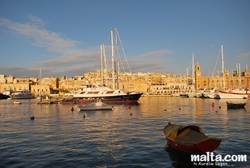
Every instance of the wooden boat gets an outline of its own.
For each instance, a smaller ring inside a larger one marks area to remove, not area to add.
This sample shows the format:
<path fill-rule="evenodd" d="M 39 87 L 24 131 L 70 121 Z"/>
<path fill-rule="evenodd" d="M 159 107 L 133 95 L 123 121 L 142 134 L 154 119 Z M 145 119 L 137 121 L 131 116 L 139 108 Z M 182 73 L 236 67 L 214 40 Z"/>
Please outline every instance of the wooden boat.
<path fill-rule="evenodd" d="M 21 102 L 19 101 L 14 101 L 13 104 L 21 104 Z"/>
<path fill-rule="evenodd" d="M 77 110 L 80 111 L 89 111 L 104 110 L 112 110 L 113 108 L 113 106 L 104 104 L 101 102 L 96 102 L 98 103 L 84 105 L 78 106 Z"/>
<path fill-rule="evenodd" d="M 205 135 L 205 134 L 201 128 L 197 126 L 193 125 L 188 126 L 176 125 L 169 123 L 165 126 L 164 131 L 165 136 L 169 144 L 177 150 L 189 153 L 200 153 L 211 152 L 218 148 L 221 142 L 221 139 L 215 138 L 211 138 Z"/>
<path fill-rule="evenodd" d="M 241 103 L 225 102 L 227 103 L 227 108 L 230 109 L 234 109 L 245 108 L 246 103 L 241 102 Z"/>

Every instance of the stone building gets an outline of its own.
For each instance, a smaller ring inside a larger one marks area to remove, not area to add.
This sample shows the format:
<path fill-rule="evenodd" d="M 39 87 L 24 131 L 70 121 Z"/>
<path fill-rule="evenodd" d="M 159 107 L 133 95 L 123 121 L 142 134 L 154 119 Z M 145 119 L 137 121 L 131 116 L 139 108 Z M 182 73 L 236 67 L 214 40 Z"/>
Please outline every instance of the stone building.
<path fill-rule="evenodd" d="M 5 75 L 1 75 L 0 86 L 0 91 L 1 93 L 6 90 L 11 90 L 15 91 L 22 90 L 29 90 L 31 89 L 31 85 L 35 83 L 29 78 L 15 78 L 15 77 L 11 75 L 12 76 L 5 77 Z M 5 80 L 3 78 L 4 76 Z"/>
<path fill-rule="evenodd" d="M 57 93 L 56 91 L 58 88 L 58 79 L 54 77 L 50 78 L 43 78 L 38 80 L 38 78 L 30 77 L 32 78 L 15 78 L 15 77 L 11 75 L 7 77 L 4 75 L 0 75 L 0 93 L 2 93 L 6 90 L 18 91 L 19 90 L 28 90 L 36 96 L 37 96 L 40 94 L 51 95 L 49 94 Z"/>
<path fill-rule="evenodd" d="M 61 95 L 72 92 L 77 92 L 82 89 L 84 85 L 91 84 L 103 84 L 111 88 L 114 86 L 126 92 L 140 92 L 153 95 L 171 95 L 176 93 L 180 93 L 187 92 L 195 90 L 211 89 L 216 88 L 219 90 L 224 89 L 243 89 L 250 88 L 250 73 L 247 67 L 244 72 L 234 72 L 231 76 L 228 71 L 224 70 L 224 75 L 221 74 L 216 76 L 203 76 L 202 73 L 201 68 L 199 63 L 196 63 L 195 68 L 195 82 L 193 82 L 193 78 L 190 76 L 178 76 L 174 74 L 169 74 L 156 72 L 144 73 L 139 72 L 134 74 L 126 72 L 125 73 L 115 74 L 115 83 L 113 86 L 112 74 L 110 71 L 104 70 L 103 72 L 99 70 L 95 72 L 88 72 L 81 76 L 77 76 L 70 78 L 64 76 L 59 79 L 54 77 L 48 77 L 40 79 L 34 78 L 16 78 L 11 75 L 6 77 L 5 75 L 0 75 L 0 92 L 1 94 L 4 90 L 11 89 L 15 91 L 24 89 L 29 90 L 35 95 L 44 94 L 48 95 L 53 94 L 60 93 Z"/>
<path fill-rule="evenodd" d="M 238 72 L 231 75 L 230 74 L 225 68 L 224 71 L 224 76 L 223 73 L 222 73 L 216 76 L 202 76 L 202 72 L 199 63 L 196 63 L 195 70 L 195 89 L 198 90 L 205 88 L 210 89 L 211 89 L 215 88 L 219 90 L 224 90 L 224 89 L 228 90 L 237 89 L 249 89 L 250 87 L 250 73 L 247 67 L 246 68 L 244 72 Z"/>

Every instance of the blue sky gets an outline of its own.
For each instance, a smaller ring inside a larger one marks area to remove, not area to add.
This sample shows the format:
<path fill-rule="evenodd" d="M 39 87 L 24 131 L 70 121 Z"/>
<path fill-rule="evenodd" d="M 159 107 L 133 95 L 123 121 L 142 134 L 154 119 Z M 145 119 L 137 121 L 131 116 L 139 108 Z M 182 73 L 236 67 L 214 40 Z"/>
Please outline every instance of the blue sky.
<path fill-rule="evenodd" d="M 212 73 L 221 71 L 221 58 L 217 62 L 220 46 L 224 45 L 225 68 L 229 71 L 236 70 L 236 63 L 240 64 L 242 72 L 248 63 L 250 67 L 250 0 L 244 0 L 239 1 L 233 0 L 191 0 L 187 1 L 171 0 L 128 0 L 124 1 L 118 0 L 50 0 L 37 1 L 29 0 L 0 0 L 0 74 L 11 75 L 18 77 L 39 77 L 39 69 L 42 65 L 42 77 L 49 77 L 53 76 L 60 77 L 64 75 L 70 77 L 99 69 L 100 45 L 104 44 L 107 51 L 106 56 L 111 60 L 109 49 L 110 41 L 110 31 L 117 28 L 132 72 L 158 72 L 174 74 L 185 74 L 187 68 L 191 69 L 192 52 L 196 55 L 194 60 L 200 64 L 204 76 Z"/>

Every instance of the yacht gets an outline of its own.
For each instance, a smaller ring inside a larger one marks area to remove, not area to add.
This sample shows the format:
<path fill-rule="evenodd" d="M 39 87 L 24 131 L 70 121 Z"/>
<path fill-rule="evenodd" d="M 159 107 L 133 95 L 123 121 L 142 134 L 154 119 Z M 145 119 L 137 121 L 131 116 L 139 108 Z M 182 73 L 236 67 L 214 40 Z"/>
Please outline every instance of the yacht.
<path fill-rule="evenodd" d="M 90 101 L 98 99 L 102 100 L 102 102 L 107 103 L 126 103 L 124 102 L 131 103 L 136 103 L 139 99 L 141 97 L 142 93 L 132 93 L 134 92 L 125 93 L 121 90 L 117 89 L 112 89 L 103 85 L 92 84 L 90 85 L 86 85 L 77 93 L 72 94 L 70 99 L 68 98 L 64 99 L 62 102 L 62 104 L 85 104 L 89 102 Z"/>
<path fill-rule="evenodd" d="M 34 95 L 27 90 L 20 90 L 18 91 L 17 91 L 11 94 L 11 98 L 14 99 L 30 99 L 34 98 Z"/>
<path fill-rule="evenodd" d="M 219 91 L 218 94 L 217 98 L 222 99 L 246 99 L 250 96 L 248 94 L 244 93 L 239 93 L 224 91 Z"/>

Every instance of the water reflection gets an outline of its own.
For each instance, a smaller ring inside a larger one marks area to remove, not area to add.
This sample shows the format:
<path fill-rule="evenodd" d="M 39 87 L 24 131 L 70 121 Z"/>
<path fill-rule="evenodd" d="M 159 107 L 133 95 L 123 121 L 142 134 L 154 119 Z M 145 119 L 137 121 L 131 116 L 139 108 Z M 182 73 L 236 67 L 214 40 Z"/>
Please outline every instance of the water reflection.
<path fill-rule="evenodd" d="M 224 154 L 246 154 L 250 155 L 250 137 L 249 133 L 250 123 L 250 110 L 249 99 L 245 110 L 227 110 L 225 101 L 208 99 L 183 98 L 173 97 L 142 97 L 139 102 L 139 105 L 132 105 L 130 109 L 127 105 L 115 105 L 114 111 L 76 112 L 71 112 L 71 105 L 37 105 L 35 100 L 22 100 L 22 105 L 13 105 L 11 101 L 0 101 L 1 114 L 0 119 L 0 164 L 17 167 L 27 167 L 32 162 L 35 167 L 94 167 L 133 167 L 180 167 L 184 161 L 179 159 L 185 158 L 178 154 L 164 149 L 166 142 L 163 131 L 164 127 L 169 121 L 176 124 L 196 124 L 202 127 L 206 134 L 213 137 L 222 138 L 222 143 L 215 153 Z M 238 163 L 237 165 L 241 166 L 247 165 L 246 163 Z M 35 115 L 35 120 L 30 120 L 31 115 Z M 214 101 L 214 107 L 211 105 Z"/>

